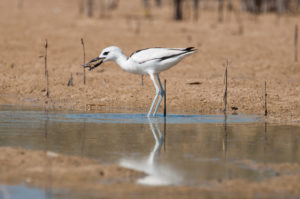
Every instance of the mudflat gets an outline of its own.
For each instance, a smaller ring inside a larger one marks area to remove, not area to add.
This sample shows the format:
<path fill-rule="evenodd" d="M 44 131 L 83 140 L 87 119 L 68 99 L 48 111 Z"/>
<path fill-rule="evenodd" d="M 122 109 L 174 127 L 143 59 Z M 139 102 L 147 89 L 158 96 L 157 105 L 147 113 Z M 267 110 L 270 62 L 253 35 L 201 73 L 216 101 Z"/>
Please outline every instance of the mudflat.
<path fill-rule="evenodd" d="M 103 165 L 100 163 L 89 159 L 58 154 L 50 151 L 35 151 L 18 148 L 4 147 L 0 147 L 0 184 L 24 184 L 41 188 L 48 187 L 73 191 L 91 191 L 94 193 L 98 193 L 102 196 L 129 198 L 135 197 L 141 194 L 145 198 L 185 198 L 189 195 L 189 198 L 241 198 L 252 198 L 257 196 L 272 197 L 279 195 L 286 197 L 295 197 L 300 195 L 300 187 L 299 183 L 300 177 L 300 164 L 290 163 L 275 164 L 269 163 L 267 164 L 244 160 L 244 164 L 254 169 L 267 170 L 271 169 L 278 173 L 275 177 L 261 181 L 250 181 L 242 179 L 215 180 L 208 185 L 190 186 L 147 186 L 135 184 L 135 180 L 141 177 L 145 176 L 145 174 L 128 169 L 122 168 L 116 165 Z"/>

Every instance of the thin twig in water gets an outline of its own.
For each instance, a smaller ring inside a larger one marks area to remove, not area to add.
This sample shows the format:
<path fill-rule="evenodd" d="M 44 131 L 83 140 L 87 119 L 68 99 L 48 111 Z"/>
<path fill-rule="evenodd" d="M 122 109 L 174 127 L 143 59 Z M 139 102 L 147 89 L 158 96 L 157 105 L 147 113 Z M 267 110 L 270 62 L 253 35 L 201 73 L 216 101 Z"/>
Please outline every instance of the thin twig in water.
<path fill-rule="evenodd" d="M 166 80 L 164 80 L 164 117 L 166 117 L 166 105 L 167 107 L 166 102 Z"/>
<path fill-rule="evenodd" d="M 224 107 L 223 112 L 226 113 L 227 107 L 227 72 L 229 63 L 227 59 L 226 66 L 226 67 L 224 75 L 224 81 L 225 87 L 223 99 L 224 103 Z"/>
<path fill-rule="evenodd" d="M 164 152 L 166 152 L 166 144 L 167 138 L 166 140 L 167 136 L 166 138 L 167 135 L 166 132 L 167 134 L 166 130 L 167 126 L 165 125 L 167 125 L 166 121 L 166 117 L 164 117 Z"/>

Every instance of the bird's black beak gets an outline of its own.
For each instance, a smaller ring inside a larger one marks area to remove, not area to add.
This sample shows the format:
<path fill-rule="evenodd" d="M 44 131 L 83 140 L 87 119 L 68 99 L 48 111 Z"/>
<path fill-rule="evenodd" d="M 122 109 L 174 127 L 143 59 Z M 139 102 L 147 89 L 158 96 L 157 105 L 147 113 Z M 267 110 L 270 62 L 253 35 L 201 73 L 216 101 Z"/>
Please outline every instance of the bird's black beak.
<path fill-rule="evenodd" d="M 93 59 L 87 63 L 82 65 L 82 66 L 86 68 L 86 67 L 90 69 L 88 70 L 92 70 L 97 67 L 103 63 L 103 59 L 105 58 L 96 57 L 98 58 Z M 95 62 L 96 62 L 98 63 L 92 64 Z M 99 62 L 97 62 L 98 60 Z"/>

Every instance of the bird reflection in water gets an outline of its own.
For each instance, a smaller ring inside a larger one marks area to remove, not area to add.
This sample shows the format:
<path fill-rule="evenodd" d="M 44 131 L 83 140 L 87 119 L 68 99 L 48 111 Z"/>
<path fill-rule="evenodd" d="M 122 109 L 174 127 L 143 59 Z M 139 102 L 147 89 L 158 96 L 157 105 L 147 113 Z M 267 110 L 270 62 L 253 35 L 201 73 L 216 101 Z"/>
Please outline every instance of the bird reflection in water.
<path fill-rule="evenodd" d="M 149 122 L 149 125 L 151 130 L 153 134 L 153 136 L 155 140 L 155 145 L 151 153 L 150 154 L 148 161 L 149 164 L 153 164 L 155 160 L 155 158 L 159 159 L 161 148 L 164 143 L 164 137 L 161 132 L 160 129 L 160 128 L 156 119 L 155 120 L 148 118 Z M 153 121 L 154 121 L 154 125 L 153 126 Z"/>
<path fill-rule="evenodd" d="M 156 118 L 148 118 L 149 122 L 149 126 L 152 133 L 155 141 L 155 145 L 150 153 L 146 158 L 140 159 L 121 159 L 120 164 L 121 166 L 139 171 L 144 172 L 146 176 L 137 180 L 137 184 L 152 185 L 165 185 L 178 184 L 181 180 L 181 176 L 168 165 L 165 165 L 160 162 L 160 155 L 162 146 L 165 142 L 165 138 L 161 132 L 158 122 Z M 163 133 L 166 135 L 166 132 Z M 166 128 L 163 129 L 166 130 Z"/>

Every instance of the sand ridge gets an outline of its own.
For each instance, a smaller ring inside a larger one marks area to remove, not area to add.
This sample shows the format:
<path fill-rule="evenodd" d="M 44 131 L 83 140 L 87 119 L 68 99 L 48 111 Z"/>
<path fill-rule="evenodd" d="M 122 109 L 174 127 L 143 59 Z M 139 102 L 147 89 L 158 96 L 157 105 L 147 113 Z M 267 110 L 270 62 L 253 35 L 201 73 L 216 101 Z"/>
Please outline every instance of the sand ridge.
<path fill-rule="evenodd" d="M 130 198 L 141 195 L 145 198 L 185 198 L 188 196 L 190 198 L 241 198 L 252 198 L 258 195 L 266 197 L 272 197 L 280 195 L 287 197 L 295 197 L 299 196 L 300 165 L 296 163 L 268 164 L 255 162 L 248 160 L 241 161 L 245 166 L 261 170 L 272 170 L 277 174 L 271 178 L 260 181 L 250 181 L 242 179 L 221 179 L 205 183 L 204 185 L 192 186 L 179 185 L 161 186 L 145 186 L 136 184 L 135 181 L 140 178 L 146 175 L 129 169 L 122 168 L 116 165 L 104 165 L 97 161 L 85 158 L 72 156 L 68 156 L 48 151 L 29 150 L 25 149 L 8 147 L 0 147 L 0 184 L 23 184 L 36 187 L 43 189 L 48 188 L 66 189 L 72 191 L 91 191 L 96 194 L 100 194 L 100 196 Z"/>

